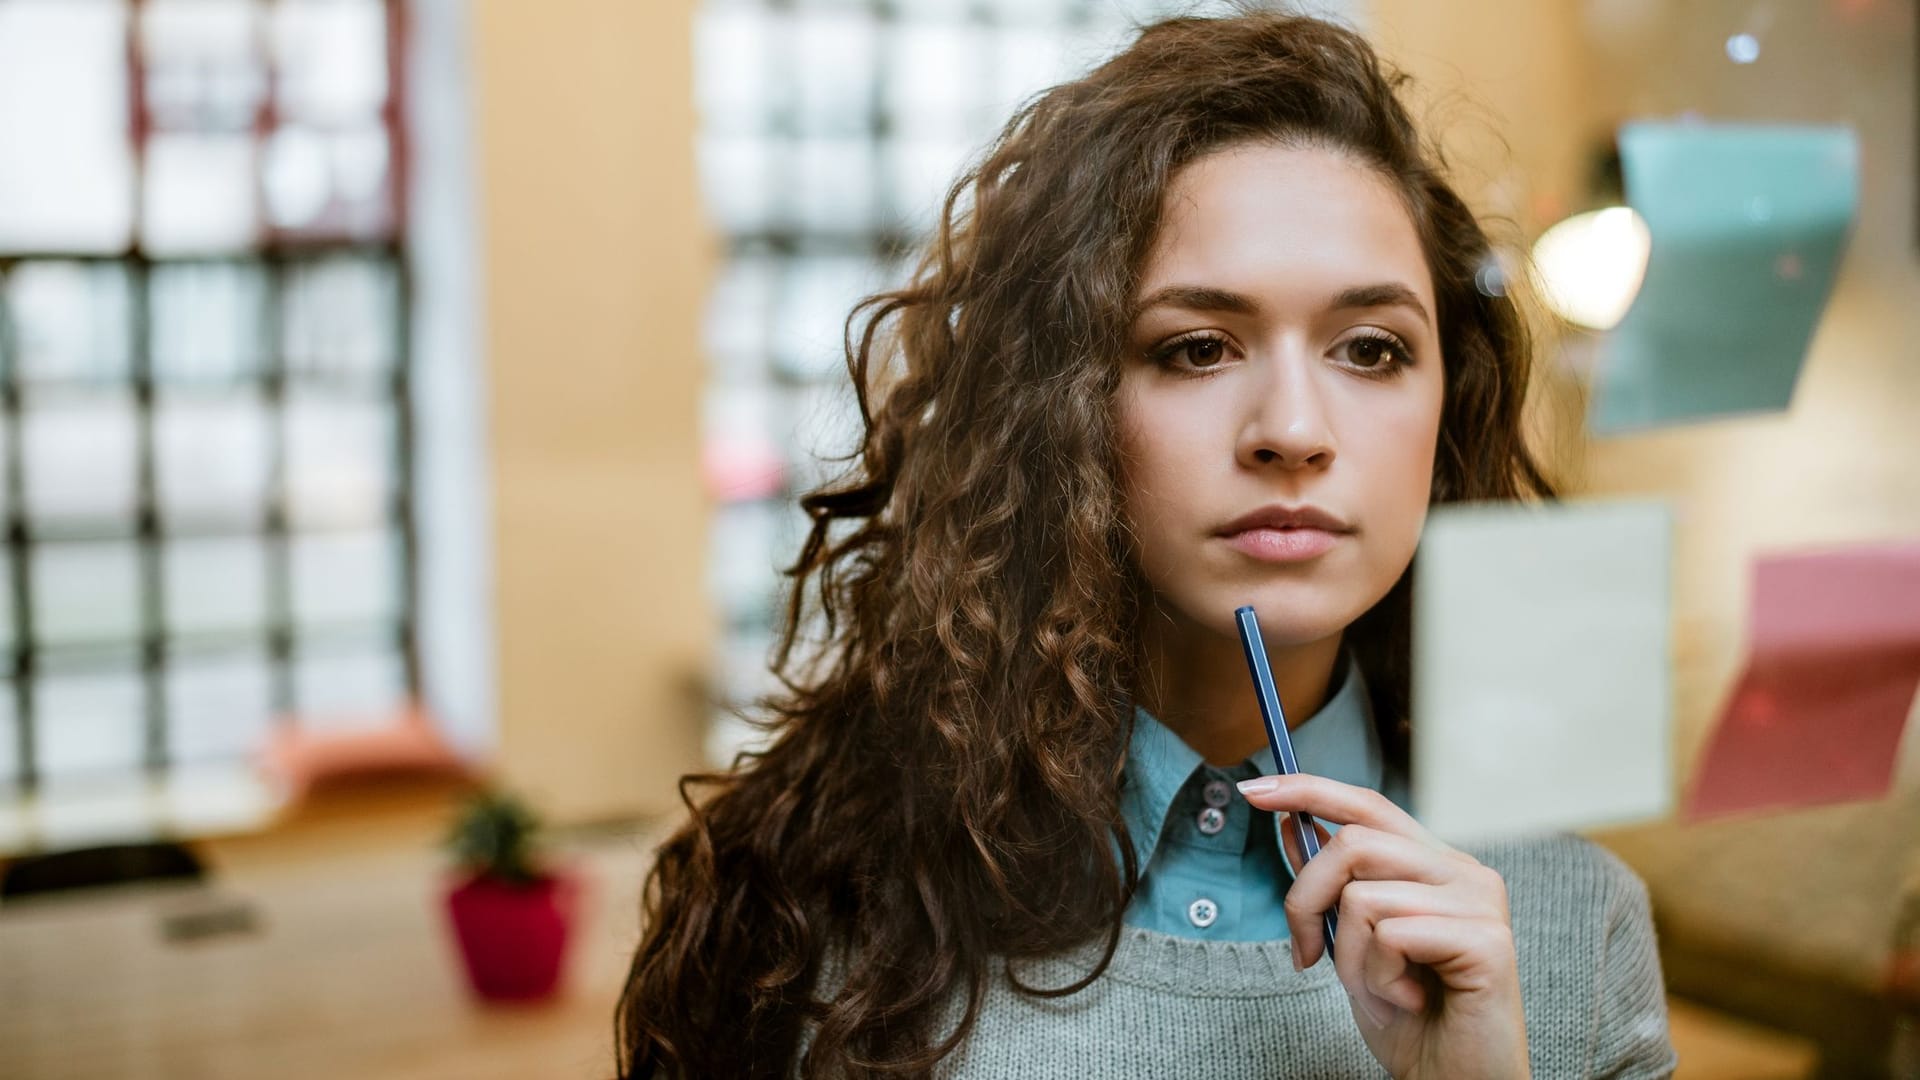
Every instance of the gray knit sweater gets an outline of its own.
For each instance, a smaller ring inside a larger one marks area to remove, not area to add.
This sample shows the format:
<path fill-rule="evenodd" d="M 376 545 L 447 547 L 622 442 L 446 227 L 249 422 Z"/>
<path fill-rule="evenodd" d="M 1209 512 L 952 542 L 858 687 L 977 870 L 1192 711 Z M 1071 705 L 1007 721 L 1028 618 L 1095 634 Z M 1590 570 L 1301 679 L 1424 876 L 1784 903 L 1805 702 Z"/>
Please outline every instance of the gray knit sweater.
<path fill-rule="evenodd" d="M 1129 927 L 1106 973 L 1088 988 L 1066 998 L 1042 999 L 1020 994 L 997 972 L 973 1033 L 938 1071 L 947 1080 L 1072 1077 L 1130 1080 L 1379 1077 L 1385 1073 L 1359 1038 L 1343 988 L 1326 960 L 1304 972 L 1293 971 L 1288 941 L 1207 942 Z M 1508 888 L 1534 1077 L 1661 1077 L 1671 1074 L 1676 1060 L 1668 1036 L 1665 1000 L 1645 888 L 1630 869 L 1599 847 L 1578 838 L 1562 837 L 1473 848 L 1471 854 L 1503 875 Z M 1016 967 L 1025 985 L 1064 986 L 1089 971 L 1100 950 L 1090 946 L 1071 954 Z"/>

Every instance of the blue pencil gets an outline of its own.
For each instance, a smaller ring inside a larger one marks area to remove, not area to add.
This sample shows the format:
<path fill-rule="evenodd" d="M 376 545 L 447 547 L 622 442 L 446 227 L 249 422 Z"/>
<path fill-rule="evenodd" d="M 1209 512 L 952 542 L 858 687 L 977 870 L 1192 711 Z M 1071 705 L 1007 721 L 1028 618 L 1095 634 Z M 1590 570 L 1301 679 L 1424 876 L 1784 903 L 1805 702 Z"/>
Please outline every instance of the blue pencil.
<path fill-rule="evenodd" d="M 1291 744 L 1284 714 L 1266 655 L 1254 608 L 1250 605 L 1237 608 L 1235 615 L 1247 662 L 1255 685 L 1261 714 L 1273 755 L 1282 773 L 1290 775 L 1300 772 Z M 1289 814 L 1299 845 L 1308 861 L 1320 851 L 1314 819 L 1310 814 L 1303 811 Z M 1326 911 L 1323 915 L 1328 957 L 1332 958 L 1337 919 L 1334 911 Z"/>

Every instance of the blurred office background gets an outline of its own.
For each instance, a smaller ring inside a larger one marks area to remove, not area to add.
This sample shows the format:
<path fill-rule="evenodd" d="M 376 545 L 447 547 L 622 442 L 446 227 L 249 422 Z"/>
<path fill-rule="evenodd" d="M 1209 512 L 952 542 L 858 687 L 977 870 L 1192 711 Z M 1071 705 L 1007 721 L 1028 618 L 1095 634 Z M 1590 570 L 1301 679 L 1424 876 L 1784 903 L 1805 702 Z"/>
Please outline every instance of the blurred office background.
<path fill-rule="evenodd" d="M 644 851 L 677 812 L 679 775 L 723 762 L 754 737 L 748 723 L 802 522 L 794 496 L 830 473 L 855 430 L 839 341 L 850 304 L 903 274 L 950 180 L 1023 98 L 1112 52 L 1139 19 L 1207 5 L 1117 0 L 0 0 L 0 859 L 172 840 L 199 854 L 206 873 L 190 890 L 76 889 L 0 902 L 0 1076 L 600 1076 L 610 1069 L 612 1003 L 630 946 Z M 1353 23 L 1419 82 L 1421 110 L 1518 267 L 1545 228 L 1616 198 L 1595 166 L 1623 120 L 1679 117 L 1848 124 L 1863 148 L 1860 217 L 1791 412 L 1593 440 L 1578 425 L 1597 332 L 1544 321 L 1539 430 L 1571 492 L 1673 498 L 1675 760 L 1685 776 L 1739 667 L 1751 558 L 1784 547 L 1920 535 L 1920 251 L 1915 6 L 1910 0 L 1458 0 L 1328 0 L 1308 8 Z M 1895 799 L 1722 826 L 1653 825 L 1601 836 L 1649 876 L 1668 958 L 1685 1077 L 1868 1075 L 1913 1039 L 1913 1009 L 1888 982 L 1916 890 L 1920 774 L 1910 738 Z M 481 775 L 522 792 L 594 883 L 564 997 L 545 1008 L 501 1012 L 468 1003 L 436 909 L 437 841 L 455 793 Z M 233 928 L 172 942 L 156 920 L 196 903 Z"/>

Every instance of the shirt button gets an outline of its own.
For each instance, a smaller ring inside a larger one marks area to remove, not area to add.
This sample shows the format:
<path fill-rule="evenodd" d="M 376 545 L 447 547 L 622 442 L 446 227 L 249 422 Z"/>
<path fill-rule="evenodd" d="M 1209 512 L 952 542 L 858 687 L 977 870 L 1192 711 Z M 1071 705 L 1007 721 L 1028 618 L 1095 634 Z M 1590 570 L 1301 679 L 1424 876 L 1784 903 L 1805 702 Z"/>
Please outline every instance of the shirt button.
<path fill-rule="evenodd" d="M 1203 929 L 1210 926 L 1217 920 L 1219 912 L 1216 903 L 1210 899 L 1202 897 L 1191 902 L 1187 910 L 1189 920 L 1193 926 Z"/>
<path fill-rule="evenodd" d="M 1226 816 L 1222 810 L 1216 807 L 1209 806 L 1200 811 L 1197 818 L 1197 827 L 1202 834 L 1212 836 L 1221 832 L 1226 824 Z"/>
<path fill-rule="evenodd" d="M 1223 780 L 1211 780 L 1203 787 L 1203 800 L 1208 807 L 1223 808 L 1228 805 L 1231 795 L 1231 790 L 1227 782 Z"/>

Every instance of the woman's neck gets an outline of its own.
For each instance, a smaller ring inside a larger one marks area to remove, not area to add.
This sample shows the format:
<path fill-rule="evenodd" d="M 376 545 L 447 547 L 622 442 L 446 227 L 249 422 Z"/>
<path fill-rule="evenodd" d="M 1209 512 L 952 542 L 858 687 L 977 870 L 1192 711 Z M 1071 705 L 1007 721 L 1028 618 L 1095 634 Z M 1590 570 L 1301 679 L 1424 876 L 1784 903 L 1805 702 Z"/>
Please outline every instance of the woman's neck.
<path fill-rule="evenodd" d="M 1159 610 L 1143 620 L 1141 682 L 1136 701 L 1175 733 L 1210 764 L 1227 766 L 1239 763 L 1268 743 L 1245 656 L 1237 636 L 1222 636 L 1175 613 Z M 1314 715 L 1325 704 L 1340 652 L 1341 634 L 1293 647 L 1267 646 L 1268 658 L 1290 729 Z"/>

